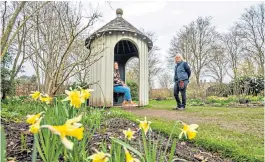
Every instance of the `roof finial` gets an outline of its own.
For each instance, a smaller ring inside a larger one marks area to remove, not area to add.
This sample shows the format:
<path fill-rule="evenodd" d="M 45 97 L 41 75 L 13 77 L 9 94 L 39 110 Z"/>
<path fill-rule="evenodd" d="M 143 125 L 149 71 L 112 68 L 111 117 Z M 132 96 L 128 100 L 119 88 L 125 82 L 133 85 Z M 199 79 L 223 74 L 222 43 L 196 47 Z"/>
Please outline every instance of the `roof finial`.
<path fill-rule="evenodd" d="M 117 18 L 118 17 L 122 17 L 123 11 L 121 8 L 118 8 L 116 11 Z"/>

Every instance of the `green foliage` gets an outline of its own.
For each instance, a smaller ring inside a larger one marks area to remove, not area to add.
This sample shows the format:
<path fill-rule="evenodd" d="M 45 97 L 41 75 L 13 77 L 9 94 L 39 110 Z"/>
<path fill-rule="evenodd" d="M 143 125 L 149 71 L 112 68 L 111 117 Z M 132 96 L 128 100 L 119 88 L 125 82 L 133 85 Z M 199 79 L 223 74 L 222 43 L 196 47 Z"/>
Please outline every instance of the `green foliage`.
<path fill-rule="evenodd" d="M 254 75 L 252 76 L 243 76 L 236 79 L 231 82 L 229 86 L 231 91 L 235 94 L 238 93 L 238 94 L 251 95 L 256 95 L 260 94 L 263 95 L 264 91 L 264 75 Z"/>
<path fill-rule="evenodd" d="M 139 94 L 139 86 L 136 82 L 132 81 L 127 81 L 126 83 L 129 88 L 130 86 L 131 92 L 132 100 L 138 100 Z"/>
<path fill-rule="evenodd" d="M 1 85 L 2 99 L 6 99 L 4 98 L 11 92 L 12 88 L 10 81 L 10 72 L 9 67 L 11 63 L 12 59 L 11 55 L 8 53 L 6 53 L 2 59 L 1 62 Z"/>
<path fill-rule="evenodd" d="M 204 101 L 200 99 L 188 99 L 187 102 L 188 100 L 187 105 L 190 106 L 201 106 L 205 105 Z"/>
<path fill-rule="evenodd" d="M 248 100 L 248 102 L 262 102 L 264 101 L 264 97 L 259 95 L 260 96 L 253 96 L 249 95 L 245 96 L 244 95 L 240 96 L 231 95 L 233 96 L 223 97 L 213 96 L 209 96 L 206 98 L 206 102 L 207 104 L 211 104 L 212 106 L 216 106 L 218 107 L 230 104 L 231 103 L 240 103 L 241 100 Z"/>
<path fill-rule="evenodd" d="M 6 140 L 4 132 L 4 129 L 1 125 L 1 162 L 6 162 Z"/>

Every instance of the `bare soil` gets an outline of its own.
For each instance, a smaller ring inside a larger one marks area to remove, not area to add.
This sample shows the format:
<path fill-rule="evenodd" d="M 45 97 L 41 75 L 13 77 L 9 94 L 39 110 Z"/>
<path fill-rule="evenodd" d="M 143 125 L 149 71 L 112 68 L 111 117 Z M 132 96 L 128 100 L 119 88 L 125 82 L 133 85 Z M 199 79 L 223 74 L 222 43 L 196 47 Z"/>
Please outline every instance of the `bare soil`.
<path fill-rule="evenodd" d="M 33 143 L 34 140 L 33 135 L 28 132 L 28 124 L 24 123 L 17 123 L 5 121 L 4 119 L 1 119 L 1 125 L 4 127 L 6 139 L 6 156 L 8 161 L 13 161 L 11 160 L 22 162 L 30 162 L 31 160 L 31 158 Z"/>
<path fill-rule="evenodd" d="M 22 123 L 15 123 L 2 120 L 1 123 L 5 130 L 6 139 L 7 145 L 7 150 L 6 157 L 10 160 L 14 159 L 15 161 L 22 162 L 27 162 L 31 161 L 32 148 L 33 144 L 33 137 L 28 131 L 28 124 Z M 124 136 L 122 132 L 125 129 L 131 128 L 132 130 L 137 131 L 135 138 L 130 144 L 134 147 L 140 150 L 139 145 L 139 140 L 141 135 L 137 124 L 125 119 L 116 118 L 112 118 L 103 122 L 99 130 L 98 130 L 90 141 L 88 141 L 88 153 L 91 154 L 95 148 L 98 149 L 103 141 L 106 141 L 110 146 L 111 137 L 121 138 L 119 139 L 123 140 Z M 215 153 L 208 152 L 202 148 L 194 146 L 194 144 L 186 142 L 178 142 L 175 154 L 176 159 L 175 162 L 193 161 L 198 162 L 203 160 L 207 160 L 207 162 L 231 162 L 231 160 L 221 158 L 219 154 Z M 151 134 L 152 139 L 162 139 L 162 148 L 165 148 L 168 137 L 167 135 L 160 134 L 156 132 L 152 131 Z M 154 111 L 152 115 L 155 115 Z M 169 118 L 173 119 L 173 116 Z M 172 141 L 169 147 L 172 145 Z M 41 161 L 39 158 L 37 161 Z M 22 137 L 24 140 L 21 141 Z"/>

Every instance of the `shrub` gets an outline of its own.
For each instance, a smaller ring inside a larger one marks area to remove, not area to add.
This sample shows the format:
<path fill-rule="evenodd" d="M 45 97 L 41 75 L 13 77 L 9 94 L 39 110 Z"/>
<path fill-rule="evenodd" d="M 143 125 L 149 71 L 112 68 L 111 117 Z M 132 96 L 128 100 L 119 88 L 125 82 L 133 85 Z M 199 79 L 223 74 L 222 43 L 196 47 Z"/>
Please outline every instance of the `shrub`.
<path fill-rule="evenodd" d="M 133 81 L 127 81 L 126 83 L 129 88 L 130 86 L 131 92 L 132 100 L 138 100 L 138 95 L 139 97 L 138 93 L 139 95 L 139 87 L 137 83 Z"/>
<path fill-rule="evenodd" d="M 215 96 L 226 97 L 231 94 L 231 89 L 230 91 L 229 85 L 225 84 L 220 84 L 216 85 L 213 85 L 207 88 L 206 91 L 206 96 Z"/>
<path fill-rule="evenodd" d="M 229 86 L 231 91 L 234 93 L 232 94 L 240 94 L 251 95 L 255 95 L 255 96 L 262 93 L 264 90 L 264 75 L 254 75 L 252 76 L 243 76 L 236 79 L 231 82 Z"/>

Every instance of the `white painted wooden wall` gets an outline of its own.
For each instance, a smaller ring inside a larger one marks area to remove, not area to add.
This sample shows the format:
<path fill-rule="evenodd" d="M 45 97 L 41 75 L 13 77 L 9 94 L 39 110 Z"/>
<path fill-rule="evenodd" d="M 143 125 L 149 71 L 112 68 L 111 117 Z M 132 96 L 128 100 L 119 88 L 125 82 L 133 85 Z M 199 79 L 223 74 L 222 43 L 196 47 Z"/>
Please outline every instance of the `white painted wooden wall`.
<path fill-rule="evenodd" d="M 115 44 L 121 40 L 128 40 L 135 44 L 137 48 L 139 56 L 140 70 L 140 74 L 139 97 L 139 106 L 143 106 L 148 105 L 149 101 L 148 84 L 148 47 L 146 42 L 143 37 L 130 32 L 124 32 L 124 34 L 121 32 L 111 32 L 113 33 L 105 32 L 102 37 L 101 35 L 92 42 L 91 47 L 91 55 L 93 55 L 104 48 L 104 51 L 100 54 L 94 57 L 91 57 L 92 60 L 97 58 L 102 57 L 101 59 L 91 66 L 90 82 L 95 82 L 99 81 L 98 85 L 94 85 L 91 87 L 95 90 L 89 100 L 91 106 L 102 106 L 113 107 L 113 87 L 114 53 Z"/>

